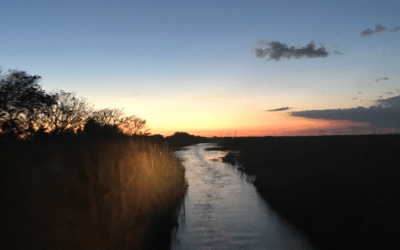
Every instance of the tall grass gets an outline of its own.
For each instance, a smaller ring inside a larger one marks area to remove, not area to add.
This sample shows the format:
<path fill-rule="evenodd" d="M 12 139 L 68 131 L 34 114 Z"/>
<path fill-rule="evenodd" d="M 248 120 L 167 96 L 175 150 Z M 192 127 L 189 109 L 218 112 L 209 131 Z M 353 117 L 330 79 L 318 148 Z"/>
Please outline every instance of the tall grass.
<path fill-rule="evenodd" d="M 158 226 L 156 220 L 172 213 L 184 197 L 187 187 L 184 168 L 181 162 L 167 147 L 142 140 L 136 140 L 122 136 L 113 138 L 94 139 L 82 136 L 63 142 L 23 142 L 3 143 L 1 150 L 3 163 L 2 170 L 2 185 L 0 217 L 4 232 L 0 238 L 4 249 L 144 249 L 149 242 L 154 240 L 151 229 Z"/>
<path fill-rule="evenodd" d="M 359 136 L 286 137 L 246 138 L 240 138 L 222 143 L 225 149 L 241 150 L 238 156 L 231 156 L 230 162 L 237 162 L 241 171 L 256 176 L 254 184 L 258 191 L 267 201 L 271 207 L 301 229 L 319 249 L 400 249 L 400 166 L 400 135 L 363 135 Z"/>

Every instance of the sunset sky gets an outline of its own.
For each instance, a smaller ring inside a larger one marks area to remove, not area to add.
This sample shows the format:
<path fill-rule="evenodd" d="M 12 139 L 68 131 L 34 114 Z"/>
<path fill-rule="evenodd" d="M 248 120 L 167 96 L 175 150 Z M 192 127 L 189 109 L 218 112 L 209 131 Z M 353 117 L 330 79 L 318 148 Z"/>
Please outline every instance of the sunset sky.
<path fill-rule="evenodd" d="M 291 135 L 361 133 L 381 131 L 400 132 L 400 4 L 399 0 L 361 1 L 324 1 L 320 0 L 292 1 L 238 0 L 168 1 L 38 1 L 0 1 L 0 65 L 3 70 L 16 69 L 42 77 L 41 86 L 47 91 L 59 90 L 72 91 L 92 102 L 96 108 L 124 108 L 126 115 L 135 115 L 146 120 L 152 134 L 170 135 L 179 130 L 202 136 Z"/>

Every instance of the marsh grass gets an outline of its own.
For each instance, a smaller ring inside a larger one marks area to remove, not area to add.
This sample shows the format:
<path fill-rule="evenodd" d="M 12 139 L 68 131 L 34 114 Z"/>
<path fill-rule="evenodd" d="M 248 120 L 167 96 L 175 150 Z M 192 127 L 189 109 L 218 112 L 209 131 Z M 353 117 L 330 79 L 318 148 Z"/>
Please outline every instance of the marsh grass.
<path fill-rule="evenodd" d="M 184 168 L 180 160 L 165 146 L 149 142 L 143 139 L 134 139 L 123 136 L 102 138 L 94 138 L 82 135 L 64 141 L 18 142 L 2 142 L 1 149 L 1 182 L 2 190 L 0 202 L 2 231 L 0 238 L 4 249 L 143 249 L 162 234 L 168 234 L 169 227 L 165 227 L 162 223 L 173 226 L 169 218 L 175 211 L 185 194 L 187 187 Z M 161 249 L 165 242 L 159 242 Z M 155 230 L 159 227 L 166 230 Z"/>
<path fill-rule="evenodd" d="M 236 162 L 240 170 L 248 174 L 257 176 L 254 184 L 259 192 L 267 201 L 271 207 L 306 233 L 318 249 L 400 249 L 400 153 L 400 135 L 366 135 L 360 136 L 286 137 L 239 138 L 221 143 L 225 149 L 241 150 L 239 155 L 227 155 L 227 161 Z"/>

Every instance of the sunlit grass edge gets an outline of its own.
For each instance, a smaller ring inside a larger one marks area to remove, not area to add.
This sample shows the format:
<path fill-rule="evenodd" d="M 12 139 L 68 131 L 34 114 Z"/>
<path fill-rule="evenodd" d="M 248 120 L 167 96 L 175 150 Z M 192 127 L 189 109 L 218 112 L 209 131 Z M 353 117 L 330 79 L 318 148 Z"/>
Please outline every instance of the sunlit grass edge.
<path fill-rule="evenodd" d="M 134 138 L 122 137 L 93 140 L 81 137 L 65 143 L 8 142 L 1 146 L 4 160 L 2 179 L 2 213 L 1 220 L 7 233 L 2 236 L 5 246 L 15 246 L 15 244 L 33 249 L 142 249 L 152 236 L 147 233 L 157 222 L 153 220 L 164 213 L 169 213 L 176 208 L 184 197 L 187 187 L 184 167 L 181 161 L 165 146 Z"/>

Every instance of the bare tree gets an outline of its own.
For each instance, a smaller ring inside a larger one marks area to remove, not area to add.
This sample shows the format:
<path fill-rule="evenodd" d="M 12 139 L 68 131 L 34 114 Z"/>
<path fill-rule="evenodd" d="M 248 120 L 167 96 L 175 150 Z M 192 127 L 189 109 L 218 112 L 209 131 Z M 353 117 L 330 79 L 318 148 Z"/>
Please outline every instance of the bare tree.
<path fill-rule="evenodd" d="M 92 117 L 95 122 L 103 126 L 106 125 L 116 126 L 124 133 L 131 135 L 149 135 L 148 129 L 146 129 L 146 122 L 147 121 L 135 116 L 130 116 L 124 117 L 124 110 L 116 108 L 112 109 L 104 109 L 93 112 L 93 116 Z"/>
<path fill-rule="evenodd" d="M 129 116 L 121 119 L 120 128 L 121 131 L 127 134 L 132 135 L 149 135 L 149 129 L 146 128 L 146 120 L 140 118 L 135 116 Z"/>
<path fill-rule="evenodd" d="M 124 113 L 122 109 L 114 108 L 115 109 L 105 108 L 107 109 L 103 109 L 95 111 L 94 110 L 92 117 L 96 123 L 97 123 L 102 126 L 107 125 L 115 126 L 114 125 L 120 126 L 121 117 L 125 114 Z"/>
<path fill-rule="evenodd" d="M 86 99 L 82 98 L 77 98 L 75 93 L 70 93 L 62 90 L 54 94 L 56 98 L 56 103 L 52 106 L 51 111 L 47 118 L 47 122 L 51 130 L 58 132 L 64 132 L 67 130 L 71 130 L 82 129 L 89 118 L 90 118 L 93 111 L 93 105 L 89 104 Z"/>

